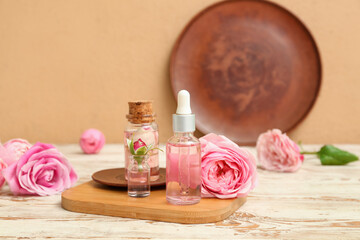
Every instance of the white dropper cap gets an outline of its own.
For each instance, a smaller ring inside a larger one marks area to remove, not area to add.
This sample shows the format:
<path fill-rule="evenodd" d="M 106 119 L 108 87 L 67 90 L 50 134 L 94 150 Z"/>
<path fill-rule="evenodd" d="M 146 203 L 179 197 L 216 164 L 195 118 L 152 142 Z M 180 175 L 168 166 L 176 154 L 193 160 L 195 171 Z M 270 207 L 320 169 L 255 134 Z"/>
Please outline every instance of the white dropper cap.
<path fill-rule="evenodd" d="M 194 132 L 195 130 L 195 115 L 193 114 L 192 113 L 190 105 L 190 96 L 189 92 L 185 90 L 182 90 L 178 92 L 178 108 L 177 106 L 176 114 L 173 114 L 173 128 L 174 132 Z"/>
<path fill-rule="evenodd" d="M 190 104 L 190 96 L 189 92 L 185 90 L 182 90 L 178 92 L 178 104 L 176 112 L 176 114 L 184 115 L 185 114 L 192 114 Z"/>

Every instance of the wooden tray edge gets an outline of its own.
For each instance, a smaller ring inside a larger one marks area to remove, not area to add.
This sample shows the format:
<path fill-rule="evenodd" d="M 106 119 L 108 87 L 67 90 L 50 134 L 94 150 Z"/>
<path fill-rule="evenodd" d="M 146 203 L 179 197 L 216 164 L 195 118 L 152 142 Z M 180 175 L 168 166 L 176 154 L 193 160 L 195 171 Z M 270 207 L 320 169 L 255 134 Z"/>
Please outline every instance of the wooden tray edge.
<path fill-rule="evenodd" d="M 67 195 L 68 191 L 73 189 L 68 189 L 62 193 L 61 198 L 61 207 L 66 210 L 74 212 L 119 217 L 149 220 L 168 222 L 176 223 L 191 224 L 196 224 L 211 223 L 221 221 L 225 219 L 231 215 L 240 207 L 246 202 L 246 198 L 238 198 L 233 201 L 228 207 L 224 209 L 208 211 L 203 213 L 201 217 L 194 215 L 185 215 L 178 211 L 170 211 L 170 215 L 165 217 L 157 214 L 157 210 L 147 209 L 148 212 L 151 211 L 151 216 L 147 213 L 144 212 L 142 207 L 132 207 L 132 211 L 131 213 L 124 211 L 122 207 L 118 205 L 107 204 L 107 205 L 97 202 L 82 204 L 82 200 L 73 199 Z M 89 184 L 91 181 L 79 185 L 73 188 L 79 187 L 84 184 Z"/>

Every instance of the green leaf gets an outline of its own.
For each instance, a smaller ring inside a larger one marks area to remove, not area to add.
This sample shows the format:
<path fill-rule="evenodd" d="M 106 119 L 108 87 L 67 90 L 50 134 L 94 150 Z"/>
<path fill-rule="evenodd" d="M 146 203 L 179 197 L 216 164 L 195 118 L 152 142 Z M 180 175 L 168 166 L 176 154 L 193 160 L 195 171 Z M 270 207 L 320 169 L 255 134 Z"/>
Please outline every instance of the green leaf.
<path fill-rule="evenodd" d="M 126 141 L 127 141 L 127 145 L 129 148 L 130 150 L 130 145 L 132 141 L 131 140 L 127 138 Z"/>
<path fill-rule="evenodd" d="M 342 150 L 331 145 L 324 145 L 317 154 L 318 154 L 319 157 L 322 165 L 344 165 L 350 162 L 358 160 L 358 156 L 357 156 L 353 154 Z"/>
<path fill-rule="evenodd" d="M 131 140 L 129 146 L 130 151 L 133 156 L 135 153 L 134 147 L 134 143 L 133 140 Z"/>
<path fill-rule="evenodd" d="M 146 146 L 145 146 L 138 148 L 135 153 L 135 155 L 145 155 L 147 151 L 147 150 Z"/>
<path fill-rule="evenodd" d="M 153 148 L 150 150 L 158 150 L 162 152 L 164 152 L 162 149 L 158 148 Z"/>

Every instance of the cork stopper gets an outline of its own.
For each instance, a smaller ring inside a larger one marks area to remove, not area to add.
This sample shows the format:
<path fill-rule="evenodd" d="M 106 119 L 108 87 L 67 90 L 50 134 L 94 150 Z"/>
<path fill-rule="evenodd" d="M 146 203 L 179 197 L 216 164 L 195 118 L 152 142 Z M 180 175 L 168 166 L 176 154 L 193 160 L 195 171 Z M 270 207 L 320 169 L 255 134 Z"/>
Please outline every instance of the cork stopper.
<path fill-rule="evenodd" d="M 126 119 L 127 118 L 129 122 L 137 124 L 145 123 L 149 123 L 155 121 L 155 115 L 152 108 L 153 101 L 146 101 L 140 100 L 142 101 L 138 101 L 128 102 L 129 106 L 129 114 L 126 115 Z"/>

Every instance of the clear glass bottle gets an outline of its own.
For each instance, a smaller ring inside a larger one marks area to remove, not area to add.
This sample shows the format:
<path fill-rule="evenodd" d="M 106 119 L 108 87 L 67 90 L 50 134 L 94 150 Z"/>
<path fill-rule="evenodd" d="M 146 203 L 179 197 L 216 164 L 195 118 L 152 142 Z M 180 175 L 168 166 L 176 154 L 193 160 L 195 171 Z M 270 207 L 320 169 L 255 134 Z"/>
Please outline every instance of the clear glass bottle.
<path fill-rule="evenodd" d="M 131 154 L 129 149 L 127 145 L 127 139 L 131 140 L 136 141 L 140 139 L 145 142 L 147 146 L 151 146 L 155 148 L 158 148 L 159 143 L 158 126 L 155 121 L 155 115 L 152 110 L 152 101 L 138 101 L 136 102 L 129 102 L 129 114 L 127 115 L 128 123 L 125 129 L 124 134 L 124 142 L 125 164 L 125 178 L 128 179 L 128 175 L 127 171 Z M 159 177 L 159 153 L 158 149 L 153 149 L 153 150 L 149 152 L 149 158 L 148 163 L 150 167 L 150 181 L 156 181 Z"/>
<path fill-rule="evenodd" d="M 129 159 L 128 172 L 128 195 L 132 197 L 146 197 L 150 195 L 150 168 L 148 164 L 149 156 L 150 155 L 130 155 Z"/>
<path fill-rule="evenodd" d="M 183 90 L 178 93 L 178 108 L 176 114 L 173 115 L 173 122 L 174 136 L 169 139 L 166 146 L 166 198 L 169 203 L 177 205 L 186 205 L 195 204 L 199 202 L 201 198 L 201 147 L 199 140 L 192 134 L 195 130 L 195 115 L 191 113 L 190 104 L 190 96 L 188 92 Z"/>

